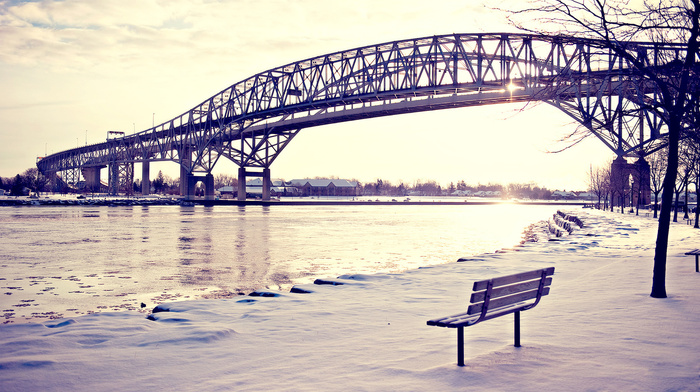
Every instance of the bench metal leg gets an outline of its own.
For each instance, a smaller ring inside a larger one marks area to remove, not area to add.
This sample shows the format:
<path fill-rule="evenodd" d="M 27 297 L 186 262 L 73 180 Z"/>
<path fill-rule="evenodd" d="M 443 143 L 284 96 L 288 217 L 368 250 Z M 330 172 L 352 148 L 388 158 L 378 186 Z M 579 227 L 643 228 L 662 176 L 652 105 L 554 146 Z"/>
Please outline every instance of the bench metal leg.
<path fill-rule="evenodd" d="M 699 255 L 695 255 L 695 260 L 696 272 L 700 272 L 699 267 L 699 259 L 698 261 Z"/>
<path fill-rule="evenodd" d="M 514 311 L 514 346 L 517 347 L 521 347 L 520 340 L 520 311 L 516 311 L 515 313 Z"/>
<path fill-rule="evenodd" d="M 457 362 L 458 366 L 464 366 L 464 327 L 458 327 L 457 330 L 457 357 L 458 355 Z"/>

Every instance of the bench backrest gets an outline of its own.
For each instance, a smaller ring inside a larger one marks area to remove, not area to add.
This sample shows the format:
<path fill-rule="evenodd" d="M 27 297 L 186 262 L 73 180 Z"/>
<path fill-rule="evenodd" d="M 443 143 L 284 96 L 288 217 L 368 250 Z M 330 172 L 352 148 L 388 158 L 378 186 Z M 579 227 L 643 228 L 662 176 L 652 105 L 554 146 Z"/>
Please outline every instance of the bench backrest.
<path fill-rule="evenodd" d="M 495 317 L 516 311 L 529 309 L 537 305 L 541 297 L 548 294 L 554 271 L 554 267 L 515 274 L 482 281 L 474 282 L 473 291 L 467 313 L 471 315 L 480 314 L 479 322 L 488 319 L 491 314 Z"/>

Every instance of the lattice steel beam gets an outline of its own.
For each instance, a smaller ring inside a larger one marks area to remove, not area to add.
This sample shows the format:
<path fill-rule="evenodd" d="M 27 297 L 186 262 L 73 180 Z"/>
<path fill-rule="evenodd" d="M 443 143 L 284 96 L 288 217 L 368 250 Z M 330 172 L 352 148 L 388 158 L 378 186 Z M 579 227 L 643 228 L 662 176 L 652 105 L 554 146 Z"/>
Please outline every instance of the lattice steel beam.
<path fill-rule="evenodd" d="M 664 113 L 651 110 L 649 104 L 658 100 L 658 93 L 636 73 L 626 60 L 597 41 L 560 36 L 538 36 L 518 34 L 453 34 L 390 42 L 337 52 L 295 62 L 259 73 L 226 88 L 180 116 L 138 134 L 54 154 L 39 161 L 36 165 L 44 172 L 58 172 L 78 167 L 104 165 L 116 159 L 120 162 L 178 161 L 187 173 L 198 171 L 210 172 L 220 157 L 225 157 L 244 167 L 268 167 L 299 130 L 305 127 L 410 112 L 540 99 L 558 107 L 585 126 L 619 156 L 632 154 L 641 157 L 663 145 L 665 136 Z M 650 67 L 663 67 L 669 61 L 683 57 L 682 46 L 631 42 L 623 48 L 632 56 Z M 179 155 L 184 149 L 191 152 L 187 158 Z"/>

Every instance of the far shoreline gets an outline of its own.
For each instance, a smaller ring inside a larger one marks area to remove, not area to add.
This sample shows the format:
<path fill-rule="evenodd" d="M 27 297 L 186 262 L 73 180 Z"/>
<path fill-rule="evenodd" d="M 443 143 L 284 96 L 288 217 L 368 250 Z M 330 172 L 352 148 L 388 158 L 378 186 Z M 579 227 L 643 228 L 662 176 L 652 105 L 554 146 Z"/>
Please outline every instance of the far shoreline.
<path fill-rule="evenodd" d="M 202 198 L 192 199 L 186 199 L 178 197 L 167 198 L 161 197 L 122 197 L 100 196 L 80 198 L 63 196 L 38 198 L 26 197 L 10 197 L 0 198 L 0 207 L 35 206 L 134 206 L 167 205 L 190 206 L 198 205 L 209 206 L 344 206 L 395 206 L 442 205 L 447 206 L 464 205 L 468 206 L 483 205 L 551 205 L 591 207 L 595 205 L 594 202 L 578 200 L 498 200 L 468 199 L 450 200 L 445 198 L 430 200 L 400 200 L 396 199 L 388 200 L 366 200 L 297 198 L 290 200 L 271 199 L 273 200 L 251 199 L 242 201 L 235 199 L 226 199 L 206 200 Z"/>
<path fill-rule="evenodd" d="M 216 200 L 212 201 L 196 200 L 193 203 L 207 206 L 214 205 L 236 205 L 240 206 L 251 205 L 260 205 L 264 206 L 281 205 L 302 205 L 306 206 L 315 205 L 374 205 L 389 206 L 406 205 L 412 206 L 419 205 L 502 205 L 556 205 L 579 206 L 590 205 L 591 203 L 576 201 L 569 202 L 563 201 L 518 201 L 496 200 L 491 201 L 485 200 L 469 201 L 471 200 L 451 201 L 440 200 L 430 201 L 384 201 L 354 200 L 272 200 L 268 201 L 260 200 L 248 200 L 244 201 L 232 200 Z"/>

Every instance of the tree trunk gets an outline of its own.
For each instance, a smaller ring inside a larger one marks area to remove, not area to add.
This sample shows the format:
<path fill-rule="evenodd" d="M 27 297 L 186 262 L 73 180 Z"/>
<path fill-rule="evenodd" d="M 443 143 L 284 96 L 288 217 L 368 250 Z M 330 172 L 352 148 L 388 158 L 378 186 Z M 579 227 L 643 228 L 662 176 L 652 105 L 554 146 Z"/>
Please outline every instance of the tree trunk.
<path fill-rule="evenodd" d="M 700 222 L 698 222 L 698 221 L 700 217 L 700 186 L 696 186 L 696 200 L 695 215 L 695 219 L 694 228 L 700 228 Z"/>
<path fill-rule="evenodd" d="M 668 192 L 663 192 L 658 228 L 654 259 L 651 297 L 656 298 L 667 298 L 665 283 L 667 251 L 670 226 L 671 211 L 673 204 L 673 191 Z M 667 168 L 663 184 L 663 189 L 672 190 L 674 189 L 677 176 L 678 160 L 678 151 L 680 132 L 680 119 L 674 117 L 669 120 L 669 134 L 668 157 Z"/>
<path fill-rule="evenodd" d="M 655 192 L 654 210 L 654 217 L 655 219 L 658 218 L 658 196 L 660 192 Z"/>
<path fill-rule="evenodd" d="M 689 192 L 688 187 L 689 189 L 688 182 L 686 182 L 685 187 L 685 192 L 684 190 L 685 196 L 685 200 L 683 210 L 684 208 L 684 218 L 682 219 L 689 219 L 688 208 L 688 204 L 689 200 L 688 196 Z"/>
<path fill-rule="evenodd" d="M 673 222 L 677 222 L 678 211 L 679 205 L 679 191 L 676 191 L 675 194 L 675 198 L 673 208 Z"/>
<path fill-rule="evenodd" d="M 700 172 L 698 172 L 698 174 L 696 182 L 696 198 L 695 217 L 695 221 L 694 228 L 700 228 L 700 222 L 698 222 L 698 221 L 700 217 Z"/>
<path fill-rule="evenodd" d="M 615 192 L 611 192 L 610 203 L 610 212 L 614 212 L 614 204 L 615 206 L 614 200 L 615 196 Z"/>

